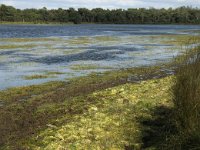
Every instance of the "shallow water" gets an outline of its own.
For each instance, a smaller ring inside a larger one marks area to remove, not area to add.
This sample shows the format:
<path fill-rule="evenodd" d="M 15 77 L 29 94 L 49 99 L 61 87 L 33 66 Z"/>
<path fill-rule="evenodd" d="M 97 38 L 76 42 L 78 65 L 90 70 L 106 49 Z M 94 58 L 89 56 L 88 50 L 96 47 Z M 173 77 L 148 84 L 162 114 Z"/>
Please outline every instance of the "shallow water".
<path fill-rule="evenodd" d="M 63 26 L 59 25 L 55 26 L 37 25 L 0 25 L 0 89 L 4 89 L 12 87 L 43 83 L 48 81 L 57 80 L 65 80 L 77 76 L 85 75 L 92 72 L 100 72 L 113 69 L 127 68 L 146 65 L 151 65 L 156 63 L 168 61 L 181 52 L 180 48 L 175 45 L 163 42 L 164 40 L 169 39 L 168 35 L 182 35 L 195 34 L 194 30 L 200 30 L 200 26 L 188 26 L 156 25 L 71 25 Z M 25 77 L 30 77 L 36 75 L 45 75 L 47 78 L 40 78 L 29 80 Z M 51 72 L 57 72 L 54 74 Z"/>

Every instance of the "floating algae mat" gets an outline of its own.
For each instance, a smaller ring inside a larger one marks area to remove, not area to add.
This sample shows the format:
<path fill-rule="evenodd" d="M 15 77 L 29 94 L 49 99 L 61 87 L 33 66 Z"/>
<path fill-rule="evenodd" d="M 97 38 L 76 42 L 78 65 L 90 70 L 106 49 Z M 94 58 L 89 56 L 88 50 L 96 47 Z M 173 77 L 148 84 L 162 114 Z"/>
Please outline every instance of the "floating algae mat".
<path fill-rule="evenodd" d="M 60 80 L 68 80 L 73 77 L 82 76 L 95 72 L 102 72 L 112 70 L 137 67 L 142 66 L 152 65 L 169 61 L 175 56 L 184 51 L 186 47 L 193 44 L 193 40 L 197 41 L 200 39 L 197 37 L 191 41 L 190 40 L 192 37 L 200 28 L 199 26 L 177 26 L 127 25 L 95 25 L 43 26 L 10 25 L 0 25 L 0 73 L 0 90 L 12 87 L 31 85 Z M 46 74 L 46 72 L 60 72 L 57 74 Z M 41 28 L 46 32 L 41 32 L 40 28 Z"/>

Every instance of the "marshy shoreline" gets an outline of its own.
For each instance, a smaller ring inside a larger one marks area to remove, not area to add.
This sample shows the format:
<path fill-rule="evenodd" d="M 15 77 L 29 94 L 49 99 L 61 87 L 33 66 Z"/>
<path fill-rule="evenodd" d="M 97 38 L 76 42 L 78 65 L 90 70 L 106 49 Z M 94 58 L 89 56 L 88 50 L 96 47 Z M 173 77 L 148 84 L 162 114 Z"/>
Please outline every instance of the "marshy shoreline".
<path fill-rule="evenodd" d="M 92 70 L 89 74 L 84 76 L 76 77 L 60 81 L 52 81 L 41 84 L 11 88 L 0 91 L 0 149 L 4 150 L 27 149 L 85 149 L 115 149 L 124 150 L 134 149 L 138 150 L 143 149 L 171 149 L 198 148 L 199 135 L 193 133 L 199 133 L 199 113 L 198 90 L 200 86 L 194 82 L 199 81 L 199 65 L 197 57 L 199 53 L 199 46 L 195 45 L 200 40 L 199 36 L 187 35 L 180 35 L 176 36 L 170 35 L 150 36 L 154 44 L 144 45 L 152 50 L 159 38 L 165 39 L 161 43 L 165 45 L 175 45 L 177 49 L 183 47 L 182 53 L 175 58 L 167 62 L 154 64 L 147 66 L 135 67 L 123 69 L 114 69 L 109 66 L 77 64 L 70 65 L 70 69 L 75 71 L 80 70 Z M 2 42 L 7 41 L 14 42 L 14 45 L 7 43 L 0 46 L 3 54 L 16 54 L 12 50 L 18 48 L 32 49 L 36 45 L 19 45 L 24 42 L 38 42 L 39 39 L 29 38 L 11 38 L 9 39 L 1 39 Z M 23 76 L 23 80 L 34 80 L 63 75 L 67 75 L 59 71 L 44 71 L 43 74 L 34 74 Z M 84 37 L 74 38 L 67 40 L 67 44 L 78 45 L 80 46 L 87 45 L 91 38 Z M 98 42 L 105 44 L 105 41 L 114 42 L 118 42 L 117 38 L 101 36 L 93 38 Z M 59 58 L 70 58 L 74 59 L 75 54 L 71 54 L 72 51 L 66 51 L 64 57 L 60 57 L 55 56 L 55 62 Z M 66 42 L 65 40 L 55 39 L 41 38 L 41 42 Z M 142 37 L 137 38 L 123 37 L 130 42 L 124 44 L 127 46 L 133 41 L 141 42 Z M 49 67 L 51 59 L 30 59 L 45 64 Z M 106 47 L 101 47 L 95 52 L 105 51 L 109 48 L 113 52 L 113 45 Z M 189 97 L 192 104 L 187 101 L 189 92 L 184 91 L 185 87 L 197 97 Z M 126 47 L 128 52 L 133 48 L 123 46 L 116 54 L 125 54 L 122 52 Z M 108 70 L 103 72 L 91 72 L 96 68 Z M 46 52 L 51 47 L 44 45 L 45 49 L 38 49 Z M 186 109 L 189 113 L 187 121 L 184 114 L 187 114 Z M 186 126 L 180 126 L 183 120 Z M 29 56 L 26 52 L 21 56 Z M 81 54 L 85 60 L 89 53 L 86 56 Z M 196 113 L 194 118 L 193 111 L 194 109 Z M 61 50 L 66 49 L 61 46 Z M 98 60 L 103 57 L 93 59 Z M 50 52 L 55 51 L 52 48 Z"/>
<path fill-rule="evenodd" d="M 31 138 L 35 138 L 35 136 L 43 131 L 47 128 L 54 126 L 63 126 L 66 122 L 68 120 L 73 122 L 73 117 L 89 111 L 90 107 L 94 107 L 96 110 L 96 102 L 99 106 L 98 98 L 90 95 L 97 93 L 101 93 L 101 91 L 111 91 L 116 88 L 115 92 L 117 93 L 120 87 L 133 86 L 139 86 L 142 84 L 144 87 L 146 83 L 151 87 L 151 82 L 154 84 L 161 84 L 167 80 L 171 80 L 171 72 L 160 71 L 164 69 L 159 68 L 161 67 L 151 66 L 153 67 L 148 67 L 138 68 L 108 72 L 100 74 L 93 73 L 88 76 L 84 77 L 75 78 L 68 82 L 52 82 L 39 85 L 28 86 L 26 87 L 13 88 L 0 92 L 1 105 L 0 108 L 1 115 L 0 119 L 1 125 L 0 124 L 1 132 L 1 145 L 3 145 L 2 149 L 13 149 L 17 147 L 20 148 L 31 149 L 39 143 L 33 143 Z M 126 103 L 130 100 L 122 99 L 122 103 Z M 67 117 L 67 120 L 66 120 L 56 121 L 64 117 Z M 26 141 L 28 136 L 30 141 Z M 141 85 L 140 90 L 144 89 Z M 110 145 L 114 145 L 117 143 L 113 143 Z M 86 125 L 82 124 L 83 128 Z M 106 108 L 104 105 L 102 108 Z M 131 92 L 129 95 L 132 96 Z M 31 142 L 30 145 L 27 143 Z M 127 95 L 122 94 L 123 96 Z"/>
<path fill-rule="evenodd" d="M 82 142 L 83 149 L 100 147 L 100 149 L 105 148 L 115 148 L 122 149 L 127 147 L 132 148 L 156 147 L 162 146 L 158 143 L 150 144 L 153 139 L 148 139 L 148 135 L 143 137 L 143 132 L 148 132 L 146 122 L 151 122 L 153 118 L 166 117 L 159 114 L 171 109 L 173 105 L 168 91 L 173 84 L 174 76 L 173 74 L 180 62 L 186 60 L 186 56 L 181 56 L 176 61 L 165 64 L 159 64 L 155 66 L 142 67 L 110 71 L 103 73 L 93 73 L 87 76 L 74 78 L 67 82 L 51 82 L 39 85 L 35 85 L 24 87 L 11 88 L 0 92 L 0 97 L 1 101 L 0 110 L 1 115 L 0 120 L 1 124 L 0 127 L 1 131 L 0 136 L 1 149 L 14 149 L 18 148 L 31 149 L 43 148 L 52 149 L 57 149 L 62 146 L 70 149 L 70 147 L 79 148 Z M 82 133 L 84 137 L 76 135 L 77 133 L 67 133 L 71 130 L 77 130 L 82 129 L 94 133 L 87 137 L 86 133 Z M 56 134 L 59 130 L 63 131 L 63 127 L 68 125 L 73 125 L 59 136 L 77 136 L 77 139 L 64 137 L 58 138 Z M 108 143 L 104 140 L 115 136 L 115 132 L 121 137 Z M 105 130 L 99 123 L 103 121 L 108 128 Z M 121 119 L 116 116 L 120 111 L 124 112 Z M 90 121 L 95 123 L 96 127 L 91 126 L 86 124 Z M 78 123 L 82 119 L 90 119 L 86 122 Z M 132 115 L 136 117 L 133 123 L 130 118 Z M 98 136 L 101 135 L 105 138 L 95 138 L 90 136 Z M 99 112 L 101 116 L 96 122 L 95 120 Z M 104 121 L 109 116 L 112 118 L 107 122 Z M 102 133 L 95 130 L 99 127 Z M 158 114 L 154 115 L 154 112 L 158 109 Z M 122 117 L 128 117 L 127 120 L 123 120 Z M 139 119 L 141 123 L 136 120 L 140 117 L 144 119 Z M 83 144 L 86 139 L 89 143 Z M 108 126 L 114 124 L 113 128 Z M 153 124 L 152 128 L 157 127 Z M 159 110 L 162 106 L 164 109 Z M 61 138 L 64 140 L 57 141 Z M 66 141 L 67 145 L 63 145 Z M 110 132 L 107 138 L 107 133 Z M 157 128 L 161 128 L 159 125 Z M 125 125 L 120 125 L 122 123 Z"/>

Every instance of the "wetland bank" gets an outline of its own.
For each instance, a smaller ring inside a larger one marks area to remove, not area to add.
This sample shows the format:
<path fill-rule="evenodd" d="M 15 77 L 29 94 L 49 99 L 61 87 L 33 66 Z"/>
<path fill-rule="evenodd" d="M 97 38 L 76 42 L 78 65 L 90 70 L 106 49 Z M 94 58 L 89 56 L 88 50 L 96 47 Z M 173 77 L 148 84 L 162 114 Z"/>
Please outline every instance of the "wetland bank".
<path fill-rule="evenodd" d="M 160 149 L 164 144 L 171 124 L 165 122 L 165 118 L 169 113 L 173 106 L 170 90 L 175 80 L 174 72 L 179 63 L 174 61 L 174 57 L 181 57 L 188 49 L 195 49 L 199 42 L 199 34 L 200 26 L 168 25 L 72 25 L 64 26 L 0 25 L 0 32 L 4 31 L 5 34 L 1 34 L 0 45 L 0 79 L 1 83 L 0 100 L 0 141 L 1 149 L 118 149 Z M 157 136 L 155 130 L 160 131 L 161 135 Z M 164 130 L 161 126 L 165 126 Z M 160 126 L 155 123 L 160 123 Z"/>

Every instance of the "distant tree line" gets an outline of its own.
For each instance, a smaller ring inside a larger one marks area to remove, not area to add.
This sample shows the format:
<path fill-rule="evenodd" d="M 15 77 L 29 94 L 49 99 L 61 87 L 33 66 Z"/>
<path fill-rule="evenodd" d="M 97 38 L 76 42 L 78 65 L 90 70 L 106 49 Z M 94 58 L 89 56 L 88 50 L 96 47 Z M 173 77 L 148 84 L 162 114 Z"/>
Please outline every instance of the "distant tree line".
<path fill-rule="evenodd" d="M 200 9 L 198 8 L 184 7 L 180 7 L 175 9 L 169 8 L 169 9 L 141 8 L 119 9 L 115 9 L 111 10 L 107 9 L 97 8 L 90 10 L 86 8 L 80 8 L 76 10 L 75 8 L 63 9 L 61 8 L 48 10 L 45 7 L 41 9 L 25 9 L 23 10 L 17 9 L 11 6 L 0 5 L 0 21 L 13 22 L 24 22 L 43 23 L 54 22 L 65 23 L 72 22 L 76 24 L 83 23 L 90 23 L 123 24 L 200 24 Z"/>

